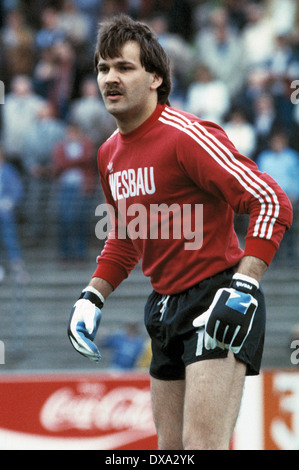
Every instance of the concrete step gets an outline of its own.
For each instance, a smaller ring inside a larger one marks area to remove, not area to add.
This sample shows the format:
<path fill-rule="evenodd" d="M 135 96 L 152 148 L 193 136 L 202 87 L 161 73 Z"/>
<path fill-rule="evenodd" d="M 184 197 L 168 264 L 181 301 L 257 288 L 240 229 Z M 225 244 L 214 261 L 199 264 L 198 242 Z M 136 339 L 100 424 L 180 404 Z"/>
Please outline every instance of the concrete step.
<path fill-rule="evenodd" d="M 0 368 L 0 372 L 35 370 L 82 370 L 103 370 L 109 366 L 110 352 L 101 348 L 103 358 L 100 365 L 94 364 L 75 352 L 69 342 L 66 332 L 70 311 L 82 289 L 88 282 L 96 266 L 95 259 L 101 248 L 95 245 L 92 248 L 89 262 L 84 264 L 65 266 L 56 261 L 55 246 L 45 247 L 26 247 L 25 258 L 32 281 L 27 286 L 15 288 L 12 279 L 7 278 L 0 287 L 1 306 L 0 304 L 1 322 L 0 340 L 5 342 L 6 364 Z M 292 327 L 299 322 L 298 309 L 299 301 L 299 271 L 273 265 L 265 275 L 263 282 L 267 306 L 267 327 L 263 367 L 290 367 L 290 336 Z M 142 275 L 140 266 L 137 266 L 131 274 L 110 297 L 104 311 L 98 341 L 101 342 L 101 336 L 107 331 L 115 331 L 125 324 L 128 320 L 137 322 L 143 335 L 147 339 L 147 334 L 143 325 L 143 314 L 145 301 L 152 289 L 148 280 Z"/>

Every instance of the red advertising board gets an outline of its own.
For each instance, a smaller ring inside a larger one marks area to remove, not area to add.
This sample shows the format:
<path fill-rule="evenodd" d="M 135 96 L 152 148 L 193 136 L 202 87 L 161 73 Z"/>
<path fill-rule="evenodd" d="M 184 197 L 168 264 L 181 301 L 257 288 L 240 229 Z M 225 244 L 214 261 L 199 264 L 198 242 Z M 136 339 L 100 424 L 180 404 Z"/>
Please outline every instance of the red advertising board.
<path fill-rule="evenodd" d="M 299 371 L 295 369 L 274 369 L 272 370 L 264 370 L 259 376 L 253 377 L 248 377 L 245 386 L 241 409 L 234 435 L 234 449 L 239 450 L 299 450 Z"/>
<path fill-rule="evenodd" d="M 91 375 L 87 374 L 59 375 L 0 376 L 0 450 L 125 450 L 132 449 L 153 450 L 157 448 L 156 436 L 152 416 L 149 379 L 147 374 L 137 374 L 130 375 L 106 374 Z"/>
<path fill-rule="evenodd" d="M 149 377 L 147 373 L 121 374 L 102 373 L 98 374 L 65 374 L 19 375 L 0 375 L 0 450 L 104 450 L 108 451 L 121 450 L 157 450 L 157 440 L 152 415 Z M 234 435 L 232 448 L 238 450 L 299 450 L 299 372 L 284 370 L 265 371 L 258 377 L 248 378 L 238 422 Z"/>
<path fill-rule="evenodd" d="M 266 371 L 263 375 L 263 403 L 264 437 L 264 448 L 268 450 L 299 450 L 299 375 L 298 371 L 279 370 L 275 371 Z"/>

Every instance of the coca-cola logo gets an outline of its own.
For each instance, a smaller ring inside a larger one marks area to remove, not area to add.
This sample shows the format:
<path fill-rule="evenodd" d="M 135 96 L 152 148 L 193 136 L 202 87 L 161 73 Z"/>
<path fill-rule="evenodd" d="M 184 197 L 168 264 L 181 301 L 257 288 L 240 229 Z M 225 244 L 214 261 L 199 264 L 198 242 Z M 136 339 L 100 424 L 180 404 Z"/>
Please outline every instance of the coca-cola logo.
<path fill-rule="evenodd" d="M 69 430 L 88 431 L 97 431 L 106 432 L 137 429 L 138 430 L 147 432 L 154 432 L 151 404 L 150 392 L 148 388 L 144 389 L 140 389 L 133 386 L 120 386 L 116 388 L 107 390 L 104 384 L 94 384 L 83 383 L 74 387 L 68 386 L 61 388 L 56 391 L 47 399 L 42 408 L 40 414 L 40 421 L 43 427 L 48 431 L 53 432 L 57 432 Z"/>

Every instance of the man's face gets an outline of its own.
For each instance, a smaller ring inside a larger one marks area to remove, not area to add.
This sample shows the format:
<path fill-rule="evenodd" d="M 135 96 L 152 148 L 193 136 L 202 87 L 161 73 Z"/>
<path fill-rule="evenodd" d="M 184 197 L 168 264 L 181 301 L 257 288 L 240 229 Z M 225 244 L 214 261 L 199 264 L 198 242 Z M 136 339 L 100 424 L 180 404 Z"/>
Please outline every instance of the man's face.
<path fill-rule="evenodd" d="M 97 66 L 98 72 L 98 84 L 105 104 L 107 109 L 117 120 L 128 121 L 139 117 L 142 122 L 142 116 L 147 113 L 148 105 L 153 102 L 153 98 L 157 100 L 156 90 L 161 83 L 161 79 L 154 74 L 147 72 L 140 62 L 140 47 L 136 42 L 130 41 L 125 44 L 120 57 L 104 59 L 100 58 Z"/>

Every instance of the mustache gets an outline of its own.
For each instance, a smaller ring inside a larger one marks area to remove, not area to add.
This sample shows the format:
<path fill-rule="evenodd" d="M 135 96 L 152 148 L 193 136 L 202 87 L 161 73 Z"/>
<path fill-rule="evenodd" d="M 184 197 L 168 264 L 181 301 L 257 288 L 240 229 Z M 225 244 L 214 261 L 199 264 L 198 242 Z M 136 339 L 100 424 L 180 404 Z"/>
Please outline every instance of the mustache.
<path fill-rule="evenodd" d="M 124 94 L 124 91 L 122 87 L 116 86 L 107 86 L 103 92 L 104 96 L 109 96 L 111 93 L 122 94 L 120 95 Z"/>

